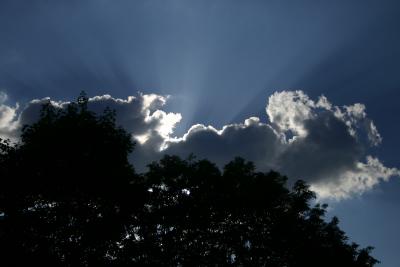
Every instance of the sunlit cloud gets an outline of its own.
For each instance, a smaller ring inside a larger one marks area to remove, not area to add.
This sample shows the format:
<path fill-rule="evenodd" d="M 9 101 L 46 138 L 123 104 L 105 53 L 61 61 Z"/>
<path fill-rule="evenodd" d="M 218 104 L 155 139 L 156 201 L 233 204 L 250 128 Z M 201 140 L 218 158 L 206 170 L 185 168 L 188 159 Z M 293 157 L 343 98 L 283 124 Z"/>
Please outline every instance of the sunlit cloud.
<path fill-rule="evenodd" d="M 360 103 L 344 106 L 335 106 L 323 95 L 315 101 L 302 91 L 283 91 L 273 93 L 267 100 L 265 122 L 254 116 L 239 123 L 228 124 L 218 128 L 211 125 L 197 124 L 190 126 L 183 135 L 176 135 L 175 130 L 185 114 L 164 111 L 163 107 L 167 104 L 169 97 L 156 94 L 140 94 L 123 99 L 115 98 L 109 95 L 96 96 L 89 99 L 88 108 L 100 114 L 106 107 L 116 110 L 116 122 L 130 132 L 137 145 L 131 157 L 132 162 L 139 171 L 144 170 L 147 164 L 160 158 L 165 154 L 173 154 L 185 157 L 193 154 L 200 158 L 207 158 L 221 167 L 235 157 L 240 156 L 255 163 L 258 170 L 265 171 L 273 169 L 287 175 L 291 180 L 302 179 L 307 181 L 321 198 L 343 199 L 362 194 L 374 188 L 380 183 L 400 174 L 399 169 L 386 167 L 382 161 L 368 153 L 370 147 L 378 146 L 382 141 L 382 137 L 374 123 L 367 114 L 365 105 Z M 70 102 L 58 101 L 45 98 L 38 100 L 32 100 L 23 108 L 9 106 L 5 104 L 0 104 L 0 133 L 3 138 L 17 137 L 23 125 L 33 123 L 39 116 L 42 103 L 51 103 L 54 107 L 62 109 Z"/>

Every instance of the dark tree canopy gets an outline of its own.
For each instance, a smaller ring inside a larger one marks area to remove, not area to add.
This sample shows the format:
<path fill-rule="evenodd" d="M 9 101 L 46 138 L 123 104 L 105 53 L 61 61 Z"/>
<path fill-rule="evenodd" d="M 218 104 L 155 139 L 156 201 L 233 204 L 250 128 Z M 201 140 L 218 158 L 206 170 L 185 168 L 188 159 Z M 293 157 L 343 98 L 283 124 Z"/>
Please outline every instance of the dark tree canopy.
<path fill-rule="evenodd" d="M 237 157 L 221 171 L 211 162 L 192 158 L 185 160 L 175 156 L 166 156 L 158 162 L 150 163 L 148 173 L 136 174 L 127 157 L 134 147 L 131 136 L 121 128 L 116 126 L 114 112 L 108 109 L 100 117 L 87 109 L 87 98 L 82 94 L 76 103 L 72 103 L 63 109 L 54 108 L 51 104 L 44 105 L 40 121 L 24 128 L 20 143 L 15 145 L 4 140 L 0 142 L 0 257 L 2 266 L 199 266 L 269 266 L 273 267 L 316 266 L 374 266 L 377 261 L 370 255 L 371 247 L 360 248 L 354 243 L 350 243 L 344 232 L 339 228 L 337 217 L 327 223 L 324 217 L 326 205 L 310 206 L 315 196 L 304 182 L 298 181 L 291 190 L 286 187 L 286 177 L 272 171 L 268 173 L 257 172 L 253 164 Z"/>

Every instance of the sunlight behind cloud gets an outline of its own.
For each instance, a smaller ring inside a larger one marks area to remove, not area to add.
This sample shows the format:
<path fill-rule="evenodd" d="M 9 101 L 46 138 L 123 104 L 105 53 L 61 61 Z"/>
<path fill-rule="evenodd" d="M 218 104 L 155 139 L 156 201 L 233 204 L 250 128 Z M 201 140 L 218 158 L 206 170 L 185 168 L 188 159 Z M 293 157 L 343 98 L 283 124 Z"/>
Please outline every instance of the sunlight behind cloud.
<path fill-rule="evenodd" d="M 382 181 L 387 181 L 392 177 L 400 175 L 399 169 L 386 167 L 379 159 L 369 154 L 371 147 L 381 144 L 382 138 L 373 121 L 368 118 L 365 105 L 358 103 L 341 107 L 333 105 L 326 97 L 322 96 L 315 101 L 302 91 L 280 91 L 271 95 L 265 108 L 267 124 L 258 117 L 252 116 L 240 123 L 232 123 L 218 127 L 202 124 L 194 124 L 182 135 L 176 134 L 176 129 L 183 117 L 181 113 L 167 112 L 163 110 L 169 98 L 161 95 L 140 93 L 136 96 L 131 96 L 126 99 L 121 99 L 106 95 L 89 98 L 88 109 L 100 114 L 107 106 L 117 112 L 116 122 L 127 130 L 138 143 L 132 155 L 132 161 L 138 170 L 143 170 L 148 163 L 158 159 L 165 153 L 185 157 L 193 154 L 200 158 L 207 158 L 221 167 L 235 157 L 239 156 L 254 162 L 257 168 L 262 171 L 276 170 L 288 176 L 291 180 L 302 179 L 307 181 L 321 198 L 343 199 L 362 194 L 374 188 Z M 0 136 L 5 137 L 15 137 L 19 135 L 23 125 L 35 122 L 39 116 L 42 103 L 49 103 L 58 109 L 62 109 L 70 102 L 56 101 L 47 98 L 37 100 L 33 100 L 22 109 L 0 104 Z"/>

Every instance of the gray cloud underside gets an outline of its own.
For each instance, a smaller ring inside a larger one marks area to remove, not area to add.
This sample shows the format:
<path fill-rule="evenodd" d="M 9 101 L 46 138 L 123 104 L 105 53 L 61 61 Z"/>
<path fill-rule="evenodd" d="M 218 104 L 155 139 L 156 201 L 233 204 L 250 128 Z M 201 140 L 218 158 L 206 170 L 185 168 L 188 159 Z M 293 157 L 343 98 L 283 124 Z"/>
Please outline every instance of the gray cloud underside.
<path fill-rule="evenodd" d="M 144 170 L 147 163 L 160 158 L 164 154 L 172 154 L 184 157 L 193 154 L 200 158 L 206 158 L 222 166 L 237 155 L 254 162 L 259 170 L 266 171 L 272 169 L 279 171 L 293 179 L 302 179 L 308 181 L 321 198 L 341 199 L 364 193 L 378 184 L 400 174 L 399 169 L 386 167 L 378 159 L 368 154 L 369 147 L 380 145 L 382 138 L 372 120 L 368 118 L 363 104 L 339 107 L 332 104 L 322 95 L 316 102 L 301 91 L 284 91 L 275 93 L 269 97 L 266 107 L 268 123 L 262 123 L 258 117 L 250 117 L 242 123 L 230 124 L 220 129 L 200 124 L 194 125 L 181 137 L 174 136 L 174 129 L 181 119 L 181 114 L 162 111 L 163 105 L 168 101 L 168 97 L 154 94 L 141 94 L 123 99 L 117 99 L 107 95 L 89 98 L 89 109 L 101 113 L 107 106 L 117 111 L 117 123 L 129 131 L 137 142 L 137 146 L 131 157 L 134 166 L 139 170 Z M 22 125 L 31 123 L 38 119 L 41 104 L 50 101 L 55 106 L 62 108 L 69 102 L 53 101 L 49 99 L 33 100 L 22 109 L 18 104 L 11 106 L 6 104 L 7 94 L 0 93 L 0 136 L 17 141 Z"/>

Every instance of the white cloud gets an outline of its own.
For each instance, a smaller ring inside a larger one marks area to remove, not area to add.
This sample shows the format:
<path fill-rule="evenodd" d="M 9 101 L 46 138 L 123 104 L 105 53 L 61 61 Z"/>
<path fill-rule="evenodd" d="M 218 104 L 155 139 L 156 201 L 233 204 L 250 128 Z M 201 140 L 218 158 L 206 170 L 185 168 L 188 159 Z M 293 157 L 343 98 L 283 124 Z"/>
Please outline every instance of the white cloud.
<path fill-rule="evenodd" d="M 10 139 L 13 141 L 17 140 L 16 139 L 16 130 L 18 129 L 19 125 L 17 119 L 18 118 L 17 113 L 19 109 L 19 105 L 17 102 L 14 107 L 6 105 L 5 103 L 8 99 L 8 95 L 4 92 L 0 92 L 0 138 L 6 139 Z"/>
<path fill-rule="evenodd" d="M 109 95 L 99 96 L 91 98 L 90 97 L 88 107 L 94 111 L 100 113 L 107 107 L 109 107 L 115 110 L 117 115 L 117 124 L 122 126 L 133 135 L 136 140 L 141 144 L 147 143 L 152 137 L 152 135 L 159 135 L 163 140 L 167 140 L 173 132 L 176 125 L 182 118 L 180 114 L 176 113 L 168 113 L 160 109 L 166 104 L 168 97 L 154 94 L 143 94 L 139 93 L 138 96 L 131 96 L 126 99 L 119 99 L 113 98 Z M 160 141 L 160 146 L 164 141 Z"/>
<path fill-rule="evenodd" d="M 340 199 L 363 193 L 371 189 L 381 181 L 386 181 L 394 176 L 399 176 L 399 169 L 385 167 L 380 160 L 369 155 L 369 147 L 379 145 L 382 139 L 373 121 L 368 118 L 365 105 L 359 103 L 341 107 L 333 105 L 324 95 L 314 101 L 301 91 L 284 91 L 275 93 L 269 97 L 266 109 L 268 123 L 262 123 L 258 117 L 251 117 L 243 122 L 226 125 L 220 129 L 200 124 L 194 125 L 181 137 L 174 136 L 174 129 L 183 117 L 178 113 L 168 113 L 162 110 L 169 97 L 152 94 L 140 94 L 123 99 L 114 98 L 109 95 L 97 96 L 89 99 L 89 110 L 101 113 L 107 106 L 117 111 L 117 123 L 126 129 L 138 143 L 131 157 L 134 166 L 142 171 L 149 162 L 159 159 L 163 154 L 174 154 L 186 157 L 192 153 L 200 158 L 207 158 L 221 166 L 237 156 L 253 161 L 259 170 L 267 171 L 271 169 L 277 170 L 293 179 L 302 179 L 308 181 L 320 197 Z M 22 125 L 31 123 L 38 119 L 41 104 L 51 99 L 32 100 L 23 110 L 17 105 L 13 107 L 0 103 L 0 136 L 17 136 Z M 69 102 L 51 101 L 52 105 L 62 108 Z"/>
<path fill-rule="evenodd" d="M 269 97 L 266 111 L 270 123 L 260 123 L 259 118 L 251 118 L 242 123 L 228 125 L 219 130 L 211 126 L 198 125 L 192 126 L 184 136 L 168 142 L 164 153 L 177 154 L 183 156 L 193 153 L 198 156 L 208 158 L 221 166 L 236 156 L 241 156 L 256 163 L 257 168 L 264 170 L 275 169 L 293 179 L 302 179 L 308 181 L 317 192 L 320 197 L 339 199 L 362 193 L 371 189 L 381 181 L 387 181 L 390 177 L 399 175 L 399 171 L 394 168 L 387 168 L 379 160 L 368 155 L 369 147 L 379 145 L 382 139 L 373 121 L 368 118 L 365 106 L 361 104 L 340 107 L 331 104 L 325 96 L 321 96 L 317 101 L 313 101 L 303 91 L 284 91 L 275 93 Z"/>
<path fill-rule="evenodd" d="M 270 122 L 277 126 L 280 131 L 285 132 L 290 131 L 294 134 L 300 136 L 305 136 L 307 133 L 305 128 L 304 130 L 304 121 L 313 118 L 312 109 L 315 105 L 313 101 L 308 98 L 302 91 L 284 91 L 282 92 L 276 92 L 270 96 L 266 110 L 270 120 Z"/>
<path fill-rule="evenodd" d="M 368 155 L 365 163 L 361 162 L 357 162 L 356 167 L 353 169 L 344 171 L 339 177 L 330 177 L 329 179 L 323 180 L 313 183 L 311 189 L 316 191 L 321 198 L 329 198 L 342 199 L 347 198 L 353 195 L 359 195 L 371 189 L 382 181 L 388 181 L 391 177 L 400 175 L 400 171 L 398 169 L 385 167 L 378 159 Z"/>

